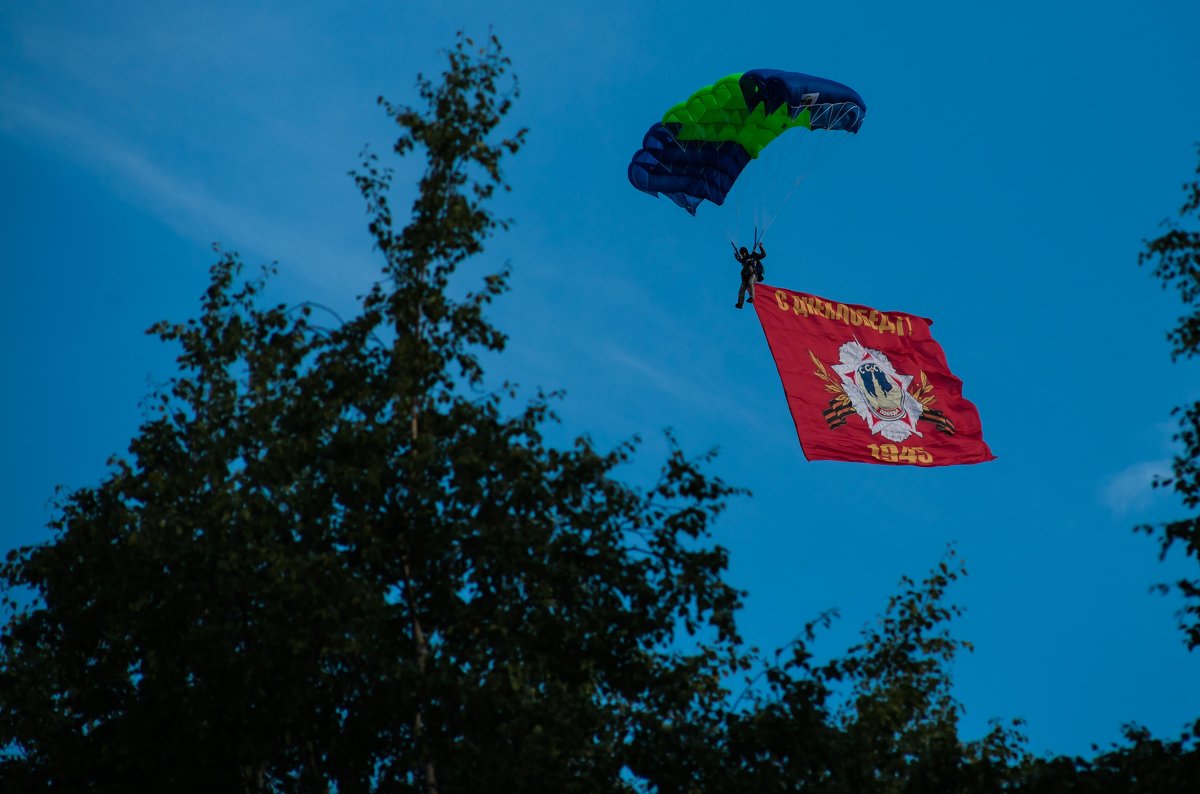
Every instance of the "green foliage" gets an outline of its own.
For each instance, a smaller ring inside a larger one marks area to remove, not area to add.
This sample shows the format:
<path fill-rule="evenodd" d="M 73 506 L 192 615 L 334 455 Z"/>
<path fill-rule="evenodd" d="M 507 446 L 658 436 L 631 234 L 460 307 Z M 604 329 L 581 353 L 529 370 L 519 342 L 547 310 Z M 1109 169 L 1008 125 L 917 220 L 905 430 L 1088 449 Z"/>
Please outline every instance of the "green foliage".
<path fill-rule="evenodd" d="M 1152 263 L 1154 275 L 1162 281 L 1164 288 L 1175 287 L 1187 311 L 1168 335 L 1174 357 L 1192 358 L 1200 354 L 1200 177 L 1183 186 L 1186 198 L 1179 212 L 1179 221 L 1165 221 L 1166 232 L 1147 243 L 1139 258 L 1139 264 Z M 1192 560 L 1200 564 L 1200 465 L 1200 400 L 1174 409 L 1179 419 L 1179 430 L 1174 439 L 1183 446 L 1172 462 L 1172 476 L 1156 482 L 1155 486 L 1172 488 L 1192 516 L 1166 522 L 1157 527 L 1143 526 L 1142 531 L 1157 535 L 1163 557 L 1178 543 Z M 1181 620 L 1189 649 L 1200 647 L 1200 578 L 1180 579 L 1175 585 L 1185 599 Z M 1196 730 L 1200 736 L 1200 721 Z M 1200 175 L 1200 164 L 1195 172 Z"/>
<path fill-rule="evenodd" d="M 817 665 L 808 648 L 818 629 L 832 618 L 828 614 L 809 624 L 798 638 L 753 680 L 749 707 L 728 713 L 725 746 L 730 758 L 716 774 L 725 776 L 699 790 L 708 791 L 735 790 L 741 780 L 753 791 L 807 791 L 835 794 L 996 791 L 1013 781 L 1026 756 L 1021 735 L 1013 728 L 997 727 L 979 742 L 965 742 L 957 736 L 961 707 L 951 695 L 951 668 L 958 651 L 971 649 L 969 643 L 952 638 L 948 625 L 962 610 L 946 601 L 946 589 L 966 571 L 952 550 L 919 585 L 906 577 L 876 626 L 865 629 L 862 642 L 832 661 Z"/>
<path fill-rule="evenodd" d="M 1022 794 L 1192 794 L 1200 777 L 1200 753 L 1180 742 L 1166 742 L 1152 738 L 1144 728 L 1128 725 L 1124 731 L 1126 746 L 1117 746 L 1091 759 L 1059 757 L 1048 759 L 1032 759 L 1022 771 L 1019 785 L 1014 789 Z"/>

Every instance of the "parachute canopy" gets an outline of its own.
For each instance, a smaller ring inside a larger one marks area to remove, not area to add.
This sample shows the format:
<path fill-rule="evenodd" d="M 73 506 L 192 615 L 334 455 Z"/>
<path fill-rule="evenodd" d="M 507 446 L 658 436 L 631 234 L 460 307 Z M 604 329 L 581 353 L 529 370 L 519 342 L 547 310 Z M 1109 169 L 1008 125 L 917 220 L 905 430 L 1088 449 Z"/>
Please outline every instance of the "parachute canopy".
<path fill-rule="evenodd" d="M 694 93 L 688 100 L 672 107 L 645 134 L 642 148 L 635 153 L 627 171 L 632 186 L 651 195 L 664 195 L 693 215 L 704 199 L 720 206 L 744 168 L 781 134 L 792 129 L 843 131 L 856 134 L 866 114 L 865 103 L 856 91 L 838 82 L 801 73 L 769 69 L 757 69 L 730 75 Z"/>

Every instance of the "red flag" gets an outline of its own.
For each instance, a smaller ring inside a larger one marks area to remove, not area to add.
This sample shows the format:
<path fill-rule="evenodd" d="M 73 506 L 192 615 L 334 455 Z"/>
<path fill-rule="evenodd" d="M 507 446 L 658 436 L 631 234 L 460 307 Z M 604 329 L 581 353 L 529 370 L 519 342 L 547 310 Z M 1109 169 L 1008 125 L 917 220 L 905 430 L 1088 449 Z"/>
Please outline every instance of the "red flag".
<path fill-rule="evenodd" d="M 962 382 L 950 372 L 942 347 L 930 335 L 931 320 L 900 312 L 883 312 L 864 306 L 838 303 L 812 295 L 759 284 L 754 304 L 780 375 L 804 454 L 808 460 L 834 460 L 929 466 L 976 463 L 995 459 L 983 438 L 977 408 L 962 396 Z"/>

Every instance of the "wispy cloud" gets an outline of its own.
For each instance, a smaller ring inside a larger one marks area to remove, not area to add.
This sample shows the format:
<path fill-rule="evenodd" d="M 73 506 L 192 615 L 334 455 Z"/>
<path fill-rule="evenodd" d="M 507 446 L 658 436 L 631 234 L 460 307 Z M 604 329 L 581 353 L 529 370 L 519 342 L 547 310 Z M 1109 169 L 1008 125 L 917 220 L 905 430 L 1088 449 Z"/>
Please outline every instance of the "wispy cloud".
<path fill-rule="evenodd" d="M 202 186 L 188 183 L 163 169 L 146 155 L 99 128 L 87 118 L 5 97 L 7 109 L 0 128 L 17 137 L 46 144 L 52 149 L 77 152 L 76 161 L 84 168 L 115 181 L 114 187 L 142 198 L 140 203 L 157 210 L 156 214 L 181 232 L 183 227 L 205 225 L 211 228 L 226 228 L 237 223 L 239 212 L 208 193 Z"/>
<path fill-rule="evenodd" d="M 647 361 L 637 357 L 627 351 L 607 344 L 604 348 L 605 356 L 623 368 L 635 371 L 654 388 L 669 396 L 678 398 L 692 396 L 694 392 L 694 385 L 669 375 L 667 370 L 660 366 L 653 365 Z"/>
<path fill-rule="evenodd" d="M 322 30 L 313 17 L 280 9 L 245 10 L 238 6 L 177 9 L 147 3 L 136 12 L 53 14 L 27 9 L 1 21 L 13 45 L 0 61 L 0 136 L 45 151 L 123 201 L 137 207 L 181 237 L 204 247 L 215 241 L 240 252 L 251 262 L 278 260 L 296 274 L 325 288 L 373 276 L 368 244 L 354 247 L 332 221 L 333 178 L 351 191 L 344 161 L 330 151 L 329 138 L 341 130 L 335 123 L 295 119 L 296 84 L 325 97 L 330 86 L 312 84 L 314 40 Z"/>
<path fill-rule="evenodd" d="M 642 391 L 649 393 L 655 391 L 676 405 L 687 405 L 708 415 L 740 416 L 745 421 L 758 422 L 758 413 L 745 401 L 740 401 L 728 391 L 707 389 L 704 383 L 692 378 L 680 377 L 672 373 L 695 371 L 678 365 L 678 359 L 671 366 L 665 366 L 660 362 L 652 362 L 637 356 L 626 349 L 611 345 L 605 345 L 602 350 L 604 356 L 617 366 L 617 370 L 635 373 L 636 380 L 643 385 Z"/>
<path fill-rule="evenodd" d="M 1158 495 L 1152 484 L 1156 478 L 1170 476 L 1170 461 L 1165 459 L 1133 464 L 1109 478 L 1103 483 L 1100 492 L 1100 500 L 1116 518 L 1123 518 L 1135 512 L 1147 509 Z"/>
<path fill-rule="evenodd" d="M 181 236 L 203 246 L 216 241 L 258 260 L 280 260 L 298 268 L 314 282 L 333 281 L 332 261 L 338 263 L 337 273 L 347 274 L 347 263 L 364 256 L 365 251 L 334 251 L 304 228 L 301 222 L 272 216 L 212 192 L 203 182 L 173 170 L 149 153 L 85 116 L 5 90 L 0 97 L 0 133 L 47 148 L 72 161 L 82 170 L 105 182 L 114 193 L 148 213 Z"/>

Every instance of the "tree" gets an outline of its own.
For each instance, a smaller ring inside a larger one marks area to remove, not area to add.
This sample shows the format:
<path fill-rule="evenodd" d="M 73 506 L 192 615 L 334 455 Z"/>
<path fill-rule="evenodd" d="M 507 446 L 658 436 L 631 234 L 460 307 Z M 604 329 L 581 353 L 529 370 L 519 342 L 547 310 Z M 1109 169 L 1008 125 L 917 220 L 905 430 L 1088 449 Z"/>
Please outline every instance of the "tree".
<path fill-rule="evenodd" d="M 1183 741 L 1166 742 L 1152 737 L 1144 728 L 1131 725 L 1124 728 L 1125 745 L 1116 745 L 1104 752 L 1098 752 L 1092 759 L 1060 757 L 1045 759 L 1028 759 L 1021 773 L 1021 784 L 1014 790 L 1027 794 L 1186 794 L 1195 790 L 1195 780 L 1200 779 L 1200 751 Z"/>
<path fill-rule="evenodd" d="M 753 680 L 748 709 L 729 709 L 720 747 L 729 755 L 715 779 L 699 791 L 802 791 L 826 794 L 894 794 L 900 792 L 999 792 L 1015 784 L 1028 757 L 1018 727 L 994 724 L 990 733 L 978 741 L 961 740 L 957 729 L 962 708 L 952 695 L 951 666 L 958 653 L 972 646 L 950 634 L 949 625 L 963 610 L 946 600 L 948 588 L 967 571 L 952 549 L 919 584 L 906 576 L 875 626 L 864 629 L 862 641 L 840 657 L 818 665 L 808 647 L 819 627 L 828 623 L 833 615 L 822 615 Z"/>
<path fill-rule="evenodd" d="M 1197 179 L 1183 186 L 1186 198 L 1179 211 L 1179 221 L 1165 220 L 1166 232 L 1147 242 L 1139 257 L 1139 264 L 1152 263 L 1154 276 L 1161 280 L 1164 288 L 1175 287 L 1186 309 L 1174 329 L 1167 333 L 1174 359 L 1200 356 L 1200 166 L 1197 166 Z M 1192 516 L 1166 522 L 1157 527 L 1143 526 L 1140 530 L 1157 536 L 1163 557 L 1178 543 L 1193 561 L 1200 563 L 1200 460 L 1200 400 L 1175 409 L 1174 414 L 1179 416 L 1179 431 L 1174 438 L 1183 446 L 1172 462 L 1172 475 L 1155 483 L 1156 487 L 1169 487 L 1176 493 Z M 1185 599 L 1181 620 L 1189 649 L 1200 647 L 1200 577 L 1177 581 L 1176 586 Z M 1200 737 L 1200 721 L 1196 734 Z"/>
<path fill-rule="evenodd" d="M 179 373 L 154 399 L 154 410 L 100 484 L 61 497 L 50 542 L 10 552 L 0 574 L 11 593 L 26 589 L 37 598 L 11 607 L 0 641 L 0 786 L 3 790 L 323 792 L 629 791 L 640 773 L 639 741 L 671 746 L 680 721 L 721 698 L 720 678 L 741 664 L 733 618 L 741 595 L 722 580 L 728 554 L 708 538 L 710 524 L 737 490 L 702 472 L 708 457 L 687 458 L 673 442 L 657 482 L 638 488 L 615 479 L 614 469 L 635 454 L 636 440 L 601 452 L 585 436 L 564 450 L 547 445 L 541 430 L 553 417 L 546 394 L 520 407 L 514 387 L 485 390 L 480 351 L 502 351 L 506 339 L 483 312 L 505 288 L 507 272 L 486 275 L 478 292 L 452 297 L 451 277 L 504 222 L 487 205 L 504 183 L 500 162 L 521 147 L 524 130 L 496 140 L 516 89 L 498 41 L 459 37 L 441 81 L 417 80 L 423 110 L 379 102 L 400 127 L 397 155 L 423 154 L 426 166 L 409 219 L 399 227 L 389 201 L 392 174 L 368 151 L 354 177 L 365 201 L 384 273 L 363 297 L 358 315 L 323 329 L 312 308 L 265 304 L 266 276 L 245 279 L 237 256 L 221 254 L 196 319 L 156 325 L 150 332 L 180 347 Z"/>

